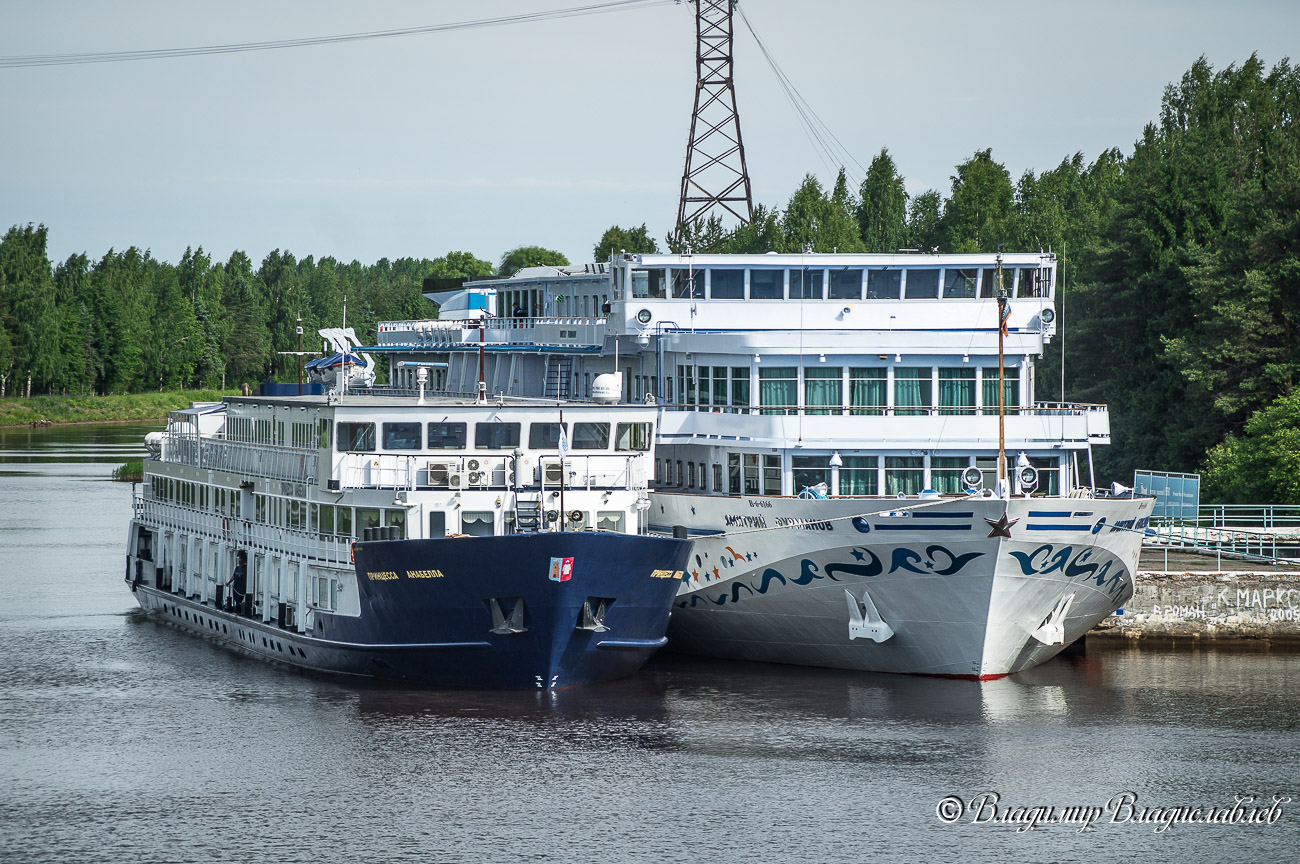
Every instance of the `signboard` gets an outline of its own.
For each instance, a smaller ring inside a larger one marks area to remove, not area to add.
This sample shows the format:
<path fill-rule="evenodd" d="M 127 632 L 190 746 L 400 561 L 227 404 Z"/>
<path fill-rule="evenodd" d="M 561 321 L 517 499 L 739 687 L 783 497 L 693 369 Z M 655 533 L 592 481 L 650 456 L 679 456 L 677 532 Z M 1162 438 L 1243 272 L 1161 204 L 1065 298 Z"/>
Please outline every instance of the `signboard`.
<path fill-rule="evenodd" d="M 1135 471 L 1133 487 L 1136 494 L 1156 497 L 1152 517 L 1192 521 L 1198 519 L 1200 474 L 1188 474 L 1139 470 Z"/>

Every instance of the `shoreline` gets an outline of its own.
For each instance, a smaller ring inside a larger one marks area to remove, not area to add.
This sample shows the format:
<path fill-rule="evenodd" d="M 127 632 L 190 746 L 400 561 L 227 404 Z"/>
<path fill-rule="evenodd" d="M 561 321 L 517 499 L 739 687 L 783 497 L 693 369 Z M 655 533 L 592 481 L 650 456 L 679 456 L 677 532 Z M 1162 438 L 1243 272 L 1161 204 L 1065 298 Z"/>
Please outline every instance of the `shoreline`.
<path fill-rule="evenodd" d="M 88 420 L 33 422 L 18 424 L 0 424 L 0 430 L 17 429 L 34 429 L 86 425 L 101 425 L 116 424 L 162 422 L 166 421 L 166 416 L 160 417 L 130 418 Z"/>

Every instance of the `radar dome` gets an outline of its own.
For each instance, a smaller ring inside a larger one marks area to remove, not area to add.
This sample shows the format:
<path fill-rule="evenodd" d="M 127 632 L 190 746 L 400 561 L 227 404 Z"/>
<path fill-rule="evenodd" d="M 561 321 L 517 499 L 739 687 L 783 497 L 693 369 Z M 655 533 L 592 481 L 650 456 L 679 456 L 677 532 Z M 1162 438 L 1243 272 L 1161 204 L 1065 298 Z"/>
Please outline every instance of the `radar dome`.
<path fill-rule="evenodd" d="M 596 376 L 592 383 L 591 395 L 594 400 L 601 403 L 615 403 L 621 400 L 621 377 L 613 373 L 605 373 Z"/>

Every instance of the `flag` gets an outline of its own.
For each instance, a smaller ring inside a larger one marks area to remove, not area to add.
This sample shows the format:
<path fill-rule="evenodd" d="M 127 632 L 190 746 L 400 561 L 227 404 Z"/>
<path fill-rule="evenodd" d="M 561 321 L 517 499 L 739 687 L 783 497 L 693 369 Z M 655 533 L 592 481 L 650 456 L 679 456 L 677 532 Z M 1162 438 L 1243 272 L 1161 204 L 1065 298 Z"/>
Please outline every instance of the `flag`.
<path fill-rule="evenodd" d="M 561 459 L 566 459 L 569 452 L 569 441 L 563 423 L 561 423 L 560 427 L 558 445 L 559 454 Z"/>
<path fill-rule="evenodd" d="M 1001 312 L 1000 317 L 1000 326 L 1001 332 L 1004 337 L 1009 335 L 1009 328 L 1008 326 L 1010 314 L 1010 303 L 1005 299 L 1000 299 Z"/>

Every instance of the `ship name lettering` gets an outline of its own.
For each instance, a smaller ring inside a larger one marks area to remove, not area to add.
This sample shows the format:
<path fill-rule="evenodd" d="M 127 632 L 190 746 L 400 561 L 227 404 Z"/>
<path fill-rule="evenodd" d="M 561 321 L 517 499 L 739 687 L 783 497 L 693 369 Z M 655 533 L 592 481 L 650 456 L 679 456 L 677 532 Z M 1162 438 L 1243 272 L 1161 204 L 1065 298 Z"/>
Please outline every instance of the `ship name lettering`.
<path fill-rule="evenodd" d="M 775 517 L 774 521 L 777 526 L 784 527 L 800 528 L 804 530 L 825 531 L 834 531 L 833 525 L 828 521 L 810 520 L 787 517 Z"/>
<path fill-rule="evenodd" d="M 749 499 L 748 503 L 751 508 L 766 508 L 770 509 L 772 505 L 771 501 Z"/>
<path fill-rule="evenodd" d="M 650 578 L 676 579 L 680 581 L 684 575 L 682 570 L 660 569 L 651 571 Z"/>
<path fill-rule="evenodd" d="M 729 527 L 767 528 L 765 518 L 761 515 L 748 515 L 726 514 L 724 517 L 724 524 Z"/>
<path fill-rule="evenodd" d="M 438 569 L 428 569 L 424 570 L 407 570 L 406 574 L 409 579 L 419 579 L 444 578 L 442 571 Z"/>
<path fill-rule="evenodd" d="M 368 578 L 372 581 L 390 581 L 399 579 L 398 575 L 392 571 L 367 571 Z"/>

